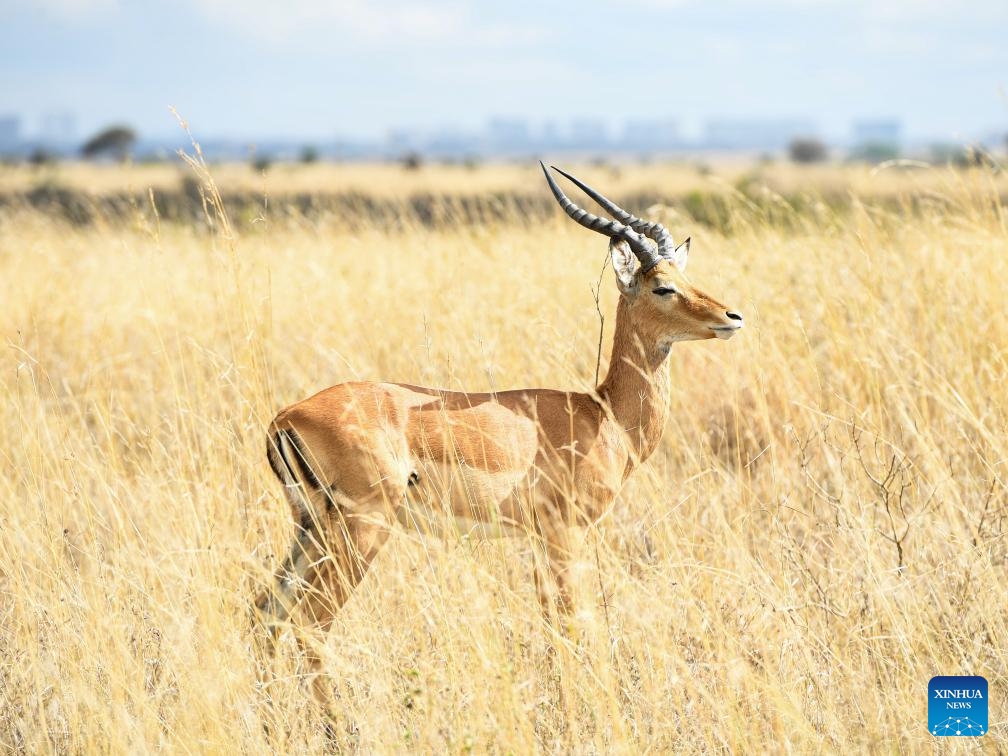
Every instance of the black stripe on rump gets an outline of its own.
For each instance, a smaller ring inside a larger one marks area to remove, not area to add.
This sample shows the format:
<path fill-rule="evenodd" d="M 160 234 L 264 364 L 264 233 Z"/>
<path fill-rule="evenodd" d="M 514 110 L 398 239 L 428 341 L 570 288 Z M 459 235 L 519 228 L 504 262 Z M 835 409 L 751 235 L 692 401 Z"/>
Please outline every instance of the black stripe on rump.
<path fill-rule="evenodd" d="M 296 483 L 297 479 L 295 472 L 284 457 L 281 448 L 281 434 L 286 433 L 283 431 L 278 431 L 267 438 L 267 458 L 270 466 L 279 481 L 285 485 Z"/>
<path fill-rule="evenodd" d="M 324 488 L 311 466 L 307 452 L 303 442 L 294 430 L 280 429 L 267 442 L 267 457 L 272 470 L 280 481 L 285 485 L 290 485 L 302 482 L 309 488 L 317 490 Z M 293 448 L 293 454 L 288 453 Z"/>
<path fill-rule="evenodd" d="M 298 434 L 293 430 L 283 431 L 293 447 L 295 451 L 295 459 L 291 461 L 297 465 L 301 475 L 301 479 L 305 482 L 308 487 L 316 490 L 320 490 L 324 487 L 312 468 L 309 456 L 302 440 Z"/>

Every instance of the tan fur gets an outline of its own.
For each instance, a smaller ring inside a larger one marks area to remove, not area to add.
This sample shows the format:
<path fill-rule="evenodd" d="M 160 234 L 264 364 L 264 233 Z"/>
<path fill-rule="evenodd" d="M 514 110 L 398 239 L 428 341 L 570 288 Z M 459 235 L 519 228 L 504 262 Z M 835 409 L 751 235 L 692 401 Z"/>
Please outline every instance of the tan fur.
<path fill-rule="evenodd" d="M 299 623 L 327 628 L 397 521 L 421 528 L 441 517 L 531 534 L 543 558 L 535 576 L 544 610 L 570 610 L 568 567 L 570 527 L 595 522 L 608 511 L 626 478 L 657 447 L 667 418 L 670 386 L 665 357 L 673 341 L 715 337 L 715 329 L 735 326 L 724 306 L 691 286 L 675 267 L 664 260 L 636 282 L 635 290 L 620 296 L 609 371 L 594 395 L 546 389 L 531 389 L 486 393 L 460 393 L 403 384 L 360 382 L 338 384 L 281 411 L 270 429 L 292 432 L 301 439 L 324 491 L 310 491 L 302 484 L 290 498 L 300 521 L 313 523 L 300 535 L 274 590 L 256 600 L 260 610 L 278 620 L 297 610 Z M 663 298 L 652 293 L 656 287 L 674 285 L 681 293 Z"/>

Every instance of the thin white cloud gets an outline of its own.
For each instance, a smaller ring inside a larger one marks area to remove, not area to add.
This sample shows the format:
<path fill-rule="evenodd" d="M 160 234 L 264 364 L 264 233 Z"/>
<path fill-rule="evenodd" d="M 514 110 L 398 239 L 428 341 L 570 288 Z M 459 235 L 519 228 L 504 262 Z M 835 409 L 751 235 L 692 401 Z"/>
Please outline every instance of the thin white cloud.
<path fill-rule="evenodd" d="M 34 0 L 31 4 L 31 10 L 62 19 L 74 19 L 93 15 L 115 9 L 119 4 L 119 0 Z M 5 0 L 0 5 L 0 17 L 24 10 L 24 4 Z"/>
<path fill-rule="evenodd" d="M 289 0 L 279 3 L 274 0 L 193 0 L 192 9 L 214 23 L 235 29 L 267 43 L 282 44 L 297 43 L 302 34 L 316 37 L 321 30 L 330 30 L 344 41 L 348 38 L 361 43 L 427 43 L 451 40 L 491 44 L 527 41 L 538 36 L 533 27 L 519 27 L 508 24 L 483 25 L 469 2 L 450 1 L 421 3 L 402 0 L 340 0 L 331 4 L 312 0 Z"/>
<path fill-rule="evenodd" d="M 902 21 L 917 19 L 935 19 L 948 18 L 950 6 L 947 0 L 762 0 L 758 3 L 747 0 L 721 0 L 716 6 L 720 12 L 730 13 L 733 7 L 751 12 L 769 12 L 797 8 L 813 9 L 818 8 L 836 8 L 879 20 Z M 1001 0 L 960 0 L 955 6 L 955 13 L 960 17 L 967 14 L 982 18 L 1005 18 L 1008 14 L 1008 4 Z M 629 0 L 630 4 L 641 7 L 657 9 L 673 9 L 691 7 L 710 7 L 709 0 Z"/>

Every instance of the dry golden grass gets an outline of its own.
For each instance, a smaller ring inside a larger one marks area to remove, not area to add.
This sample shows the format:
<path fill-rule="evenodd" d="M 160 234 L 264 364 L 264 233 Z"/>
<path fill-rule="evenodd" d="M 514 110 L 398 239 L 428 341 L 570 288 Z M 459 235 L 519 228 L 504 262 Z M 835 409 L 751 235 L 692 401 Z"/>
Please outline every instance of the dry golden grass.
<path fill-rule="evenodd" d="M 522 542 L 420 541 L 404 532 L 395 535 L 331 632 L 326 658 L 342 709 L 328 728 L 298 678 L 297 650 L 287 635 L 273 660 L 263 655 L 248 612 L 252 596 L 268 579 L 293 530 L 264 456 L 264 428 L 278 407 L 352 376 L 481 389 L 525 386 L 588 387 L 594 377 L 598 324 L 591 288 L 604 264 L 606 241 L 560 219 L 531 229 L 516 218 L 500 226 L 349 234 L 325 225 L 253 223 L 211 234 L 141 218 L 134 227 L 70 227 L 28 211 L 0 217 L 3 474 L 0 484 L 0 745 L 14 752 L 301 752 L 329 747 L 348 752 L 915 752 L 938 747 L 926 730 L 926 682 L 935 674 L 982 674 L 990 681 L 991 732 L 979 745 L 1006 750 L 1008 549 L 1008 329 L 1002 300 L 1008 287 L 1008 221 L 986 175 L 933 172 L 926 179 L 935 200 L 914 217 L 859 204 L 843 219 L 814 209 L 783 231 L 739 201 L 736 233 L 727 237 L 671 217 L 676 237 L 693 233 L 692 278 L 745 313 L 748 327 L 731 342 L 680 344 L 673 350 L 674 407 L 664 442 L 621 493 L 622 506 L 656 544 L 656 560 L 641 561 L 632 545 L 633 525 L 605 523 L 628 544 L 587 531 L 579 567 L 578 640 L 559 637 L 542 622 Z M 384 168 L 364 183 L 376 192 L 405 192 Z M 616 289 L 607 272 L 602 304 L 611 331 Z M 488 172 L 480 188 L 513 180 Z M 537 179 L 532 169 L 514 168 L 524 185 Z"/>

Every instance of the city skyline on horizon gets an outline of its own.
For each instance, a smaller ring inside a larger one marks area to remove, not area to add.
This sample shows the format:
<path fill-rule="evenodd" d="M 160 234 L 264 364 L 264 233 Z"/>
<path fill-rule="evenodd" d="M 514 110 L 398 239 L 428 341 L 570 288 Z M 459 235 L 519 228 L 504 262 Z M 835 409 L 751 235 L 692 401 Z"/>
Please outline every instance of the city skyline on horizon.
<path fill-rule="evenodd" d="M 333 141 L 383 140 L 397 130 L 478 132 L 492 119 L 565 124 L 579 120 L 600 123 L 616 133 L 629 121 L 676 123 L 684 138 L 699 139 L 710 120 L 803 119 L 828 141 L 842 141 L 857 120 L 899 120 L 907 141 L 969 141 L 1008 130 L 1008 50 L 997 33 L 1008 23 L 1008 6 L 994 1 L 964 0 L 953 14 L 935 0 L 894 0 L 881 9 L 868 0 L 765 0 L 758 9 L 740 0 L 725 0 L 714 8 L 698 0 L 631 0 L 618 6 L 601 0 L 586 0 L 575 13 L 520 0 L 506 6 L 481 6 L 472 0 L 408 3 L 401 0 L 344 0 L 333 4 L 291 0 L 281 8 L 262 0 L 156 0 L 141 7 L 118 0 L 39 0 L 29 8 L 0 0 L 0 114 L 19 114 L 26 136 L 39 130 L 40 122 L 69 114 L 79 140 L 110 123 L 126 122 L 149 140 L 173 140 L 182 132 L 169 108 L 175 107 L 198 139 Z"/>
<path fill-rule="evenodd" d="M 840 138 L 826 139 L 813 121 L 802 119 L 708 119 L 700 133 L 685 133 L 674 120 L 628 120 L 611 129 L 602 120 L 578 119 L 565 123 L 555 121 L 533 122 L 518 118 L 491 118 L 477 130 L 462 130 L 453 127 L 431 130 L 400 129 L 370 140 L 335 137 L 319 140 L 291 138 L 270 139 L 204 138 L 181 131 L 173 138 L 167 139 L 134 134 L 133 152 L 140 157 L 154 157 L 189 147 L 192 140 L 199 142 L 208 155 L 293 157 L 307 150 L 316 155 L 333 158 L 400 157 L 411 153 L 446 158 L 487 157 L 513 157 L 547 151 L 577 153 L 674 154 L 696 152 L 740 151 L 780 152 L 796 139 L 817 140 L 827 147 L 861 155 L 868 148 L 876 154 L 896 154 L 905 148 L 918 153 L 924 149 L 953 147 L 956 143 L 906 141 L 899 119 L 867 119 L 850 123 L 849 133 Z M 21 134 L 19 117 L 0 113 L 0 154 L 26 156 L 39 149 L 66 156 L 78 153 L 86 139 L 76 134 L 72 114 L 53 114 L 46 122 L 47 131 L 39 135 Z M 969 142 L 1000 150 L 1006 136 L 1000 132 L 987 138 Z"/>

